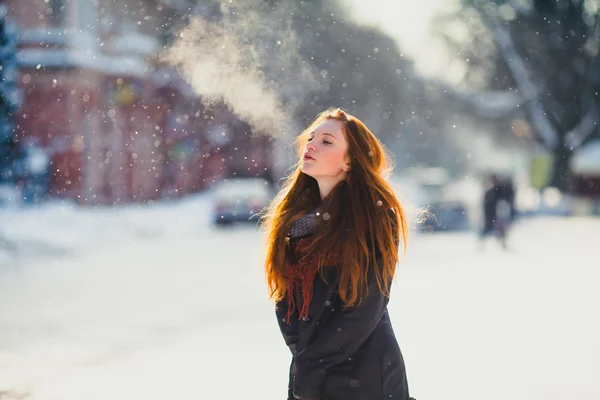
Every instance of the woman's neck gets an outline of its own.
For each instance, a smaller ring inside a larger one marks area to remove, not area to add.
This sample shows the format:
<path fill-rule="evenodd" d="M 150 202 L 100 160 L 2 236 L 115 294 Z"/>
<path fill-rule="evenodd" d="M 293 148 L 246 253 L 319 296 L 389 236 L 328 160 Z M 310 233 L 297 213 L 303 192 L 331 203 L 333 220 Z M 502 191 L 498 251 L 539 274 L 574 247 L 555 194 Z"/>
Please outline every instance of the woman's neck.
<path fill-rule="evenodd" d="M 343 180 L 340 179 L 336 180 L 318 180 L 317 183 L 319 188 L 319 192 L 321 200 L 324 200 L 331 192 L 331 191 Z"/>

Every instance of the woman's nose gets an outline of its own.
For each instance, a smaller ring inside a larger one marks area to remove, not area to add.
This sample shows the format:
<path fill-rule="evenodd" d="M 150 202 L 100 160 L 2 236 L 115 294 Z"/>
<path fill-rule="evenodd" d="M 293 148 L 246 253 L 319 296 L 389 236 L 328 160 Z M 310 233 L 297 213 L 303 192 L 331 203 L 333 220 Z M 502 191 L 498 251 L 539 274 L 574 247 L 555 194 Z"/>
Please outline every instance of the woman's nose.
<path fill-rule="evenodd" d="M 307 145 L 307 149 L 313 151 L 314 151 L 315 148 L 313 144 L 312 143 L 308 143 Z"/>

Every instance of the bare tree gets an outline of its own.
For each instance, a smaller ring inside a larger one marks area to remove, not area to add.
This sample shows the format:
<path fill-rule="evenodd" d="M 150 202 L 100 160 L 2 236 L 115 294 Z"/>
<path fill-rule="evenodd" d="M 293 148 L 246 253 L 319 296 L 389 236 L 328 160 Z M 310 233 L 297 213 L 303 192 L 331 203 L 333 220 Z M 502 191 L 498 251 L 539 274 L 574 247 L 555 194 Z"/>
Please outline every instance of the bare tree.
<path fill-rule="evenodd" d="M 570 190 L 569 162 L 574 151 L 590 140 L 599 136 L 598 123 L 598 85 L 600 81 L 600 73 L 598 53 L 599 25 L 598 2 L 570 0 L 520 2 L 502 1 L 463 0 L 463 10 L 457 15 L 463 18 L 466 25 L 475 12 L 495 44 L 495 52 L 487 53 L 480 63 L 487 62 L 487 67 L 492 66 L 492 71 L 488 75 L 488 88 L 510 90 L 522 98 L 513 104 L 524 112 L 534 134 L 534 140 L 542 145 L 554 155 L 553 173 L 550 184 L 564 190 Z M 463 44 L 470 50 L 472 43 Z"/>

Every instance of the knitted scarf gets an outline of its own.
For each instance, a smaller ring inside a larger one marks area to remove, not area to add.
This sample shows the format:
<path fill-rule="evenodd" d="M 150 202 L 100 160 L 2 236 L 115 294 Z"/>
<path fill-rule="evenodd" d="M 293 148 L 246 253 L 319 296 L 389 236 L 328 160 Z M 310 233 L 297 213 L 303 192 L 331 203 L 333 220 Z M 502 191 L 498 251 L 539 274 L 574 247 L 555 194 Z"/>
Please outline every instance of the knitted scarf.
<path fill-rule="evenodd" d="M 298 315 L 299 319 L 304 319 L 308 316 L 308 312 L 312 298 L 314 281 L 319 269 L 318 262 L 316 255 L 306 253 L 313 241 L 312 235 L 316 233 L 321 215 L 320 210 L 318 207 L 316 210 L 302 217 L 293 224 L 288 235 L 289 242 L 294 239 L 298 239 L 295 248 L 289 248 L 294 254 L 287 257 L 287 267 L 288 287 L 287 296 L 288 302 L 287 323 L 289 324 L 294 311 L 298 308 L 296 303 L 296 293 L 302 293 L 302 302 L 301 307 L 298 311 Z M 326 257 L 326 263 L 330 265 L 335 263 L 334 257 Z"/>

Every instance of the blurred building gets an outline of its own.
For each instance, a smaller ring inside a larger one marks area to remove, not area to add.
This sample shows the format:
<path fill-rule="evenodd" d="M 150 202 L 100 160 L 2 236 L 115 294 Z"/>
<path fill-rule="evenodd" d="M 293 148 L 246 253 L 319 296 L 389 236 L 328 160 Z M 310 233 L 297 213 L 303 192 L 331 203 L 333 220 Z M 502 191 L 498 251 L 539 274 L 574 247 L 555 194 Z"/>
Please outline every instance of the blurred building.
<path fill-rule="evenodd" d="M 267 139 L 250 139 L 250 128 L 222 106 L 205 109 L 191 87 L 172 69 L 158 61 L 159 52 L 172 41 L 172 33 L 184 24 L 192 8 L 187 0 L 122 0 L 118 1 L 78 0 L 5 0 L 9 18 L 16 22 L 19 32 L 19 61 L 23 104 L 18 116 L 17 129 L 21 143 L 41 146 L 50 155 L 52 168 L 50 191 L 51 196 L 71 198 L 83 203 L 102 204 L 137 201 L 184 195 L 205 189 L 222 176 L 241 173 L 255 176 L 271 170 L 270 143 Z"/>

